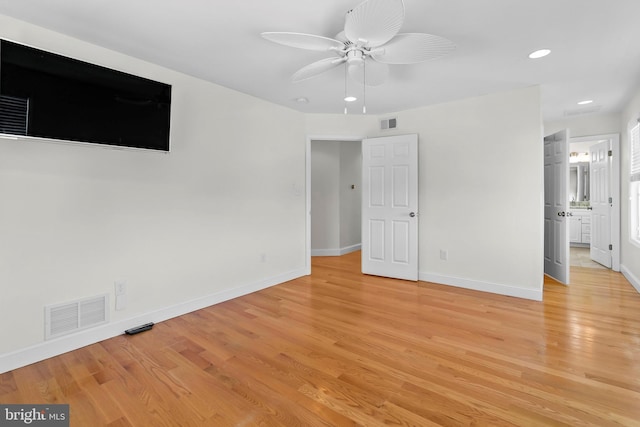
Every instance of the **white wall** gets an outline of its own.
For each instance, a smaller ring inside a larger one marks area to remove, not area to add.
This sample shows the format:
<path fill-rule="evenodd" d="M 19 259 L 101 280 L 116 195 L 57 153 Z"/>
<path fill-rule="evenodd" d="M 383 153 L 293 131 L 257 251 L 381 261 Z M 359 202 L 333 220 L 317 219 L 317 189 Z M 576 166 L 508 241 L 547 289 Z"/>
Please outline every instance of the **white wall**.
<path fill-rule="evenodd" d="M 629 194 L 630 154 L 630 143 L 627 130 L 627 126 L 630 121 L 637 120 L 640 116 L 640 87 L 638 87 L 621 115 L 622 130 L 621 135 L 621 193 L 622 197 L 621 216 L 621 271 L 640 293 L 640 249 L 631 243 L 629 237 Z"/>
<path fill-rule="evenodd" d="M 414 133 L 419 134 L 420 202 L 419 270 L 421 279 L 435 282 L 534 299 L 542 299 L 543 267 L 543 151 L 539 88 L 533 87 L 522 90 L 496 94 L 397 113 L 398 125 L 397 134 Z M 307 116 L 307 127 L 313 134 L 340 135 L 348 131 L 344 124 L 349 116 Z M 354 129 L 350 135 L 382 136 L 393 134 L 378 130 L 378 117 L 368 119 L 354 115 Z M 440 249 L 448 251 L 448 261 L 440 261 Z"/>
<path fill-rule="evenodd" d="M 312 255 L 336 255 L 332 253 L 340 250 L 340 195 L 338 190 L 340 185 L 340 141 L 311 141 L 311 245 Z"/>
<path fill-rule="evenodd" d="M 420 279 L 537 299 L 542 299 L 543 265 L 543 153 L 539 88 L 534 88 L 492 95 L 398 113 L 398 123 L 404 129 L 418 131 L 420 141 Z M 440 260 L 440 250 L 448 251 L 448 261 Z"/>
<path fill-rule="evenodd" d="M 170 153 L 40 141 L 0 139 L 0 324 L 0 372 L 116 334 L 128 327 L 159 320 L 305 274 L 305 119 L 302 114 L 169 70 L 0 15 L 0 37 L 16 41 L 171 84 L 173 93 Z M 71 338 L 44 343 L 44 305 L 105 293 L 113 294 L 116 279 L 128 282 L 128 307 L 122 311 L 111 310 L 110 326 Z"/>
<path fill-rule="evenodd" d="M 376 134 L 379 130 L 379 119 L 375 116 L 370 115 L 352 114 L 347 115 L 341 114 L 307 114 L 305 117 L 305 126 L 307 134 L 315 140 L 320 140 L 324 137 L 339 137 L 362 138 Z"/>

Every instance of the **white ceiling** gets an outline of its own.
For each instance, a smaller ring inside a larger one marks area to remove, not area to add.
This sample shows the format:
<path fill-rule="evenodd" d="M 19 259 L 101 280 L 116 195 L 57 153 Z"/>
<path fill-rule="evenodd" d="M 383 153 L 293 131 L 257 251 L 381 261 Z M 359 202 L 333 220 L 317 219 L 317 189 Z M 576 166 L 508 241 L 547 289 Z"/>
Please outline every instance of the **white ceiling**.
<path fill-rule="evenodd" d="M 640 83 L 640 0 L 405 0 L 406 18 L 401 32 L 423 32 L 446 37 L 457 44 L 457 50 L 445 58 L 414 65 L 392 65 L 388 81 L 381 86 L 366 88 L 367 113 L 380 114 L 486 94 L 537 85 L 542 87 L 543 118 L 553 121 L 581 111 L 618 112 Z M 358 0 L 55 0 L 0 0 L 0 13 L 207 80 L 279 104 L 308 113 L 342 113 L 344 106 L 344 67 L 339 67 L 307 81 L 291 84 L 289 76 L 302 66 L 331 55 L 278 45 L 262 39 L 259 34 L 265 31 L 292 31 L 333 37 L 343 28 L 345 12 L 358 4 Z M 528 53 L 541 48 L 551 48 L 552 54 L 539 60 L 528 59 Z M 576 102 L 593 98 L 593 104 L 581 108 Z M 297 97 L 308 97 L 309 104 L 295 103 Z"/>

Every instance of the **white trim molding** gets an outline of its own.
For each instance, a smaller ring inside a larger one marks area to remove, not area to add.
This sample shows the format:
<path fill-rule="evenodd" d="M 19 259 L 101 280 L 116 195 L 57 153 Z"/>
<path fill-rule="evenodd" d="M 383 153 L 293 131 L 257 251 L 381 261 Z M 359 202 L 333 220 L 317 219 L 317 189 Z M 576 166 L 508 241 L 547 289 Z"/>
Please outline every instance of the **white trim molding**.
<path fill-rule="evenodd" d="M 623 275 L 630 283 L 636 290 L 639 294 L 640 292 L 640 279 L 633 274 L 628 268 L 623 265 L 622 264 L 620 270 Z"/>
<path fill-rule="evenodd" d="M 55 339 L 47 341 L 16 351 L 0 355 L 0 374 L 74 350 L 123 334 L 126 329 L 150 322 L 157 323 L 198 310 L 292 280 L 306 275 L 305 270 L 297 270 L 259 281 L 209 295 L 181 303 L 127 319 L 107 324 Z"/>
<path fill-rule="evenodd" d="M 340 256 L 357 251 L 361 249 L 361 244 L 353 245 L 341 248 L 331 249 L 311 249 L 311 256 Z"/>
<path fill-rule="evenodd" d="M 419 280 L 422 281 L 445 285 L 491 293 L 508 296 L 521 298 L 538 301 L 542 301 L 543 297 L 542 282 L 540 289 L 528 289 L 516 287 L 509 285 L 488 282 L 430 273 L 419 272 Z"/>

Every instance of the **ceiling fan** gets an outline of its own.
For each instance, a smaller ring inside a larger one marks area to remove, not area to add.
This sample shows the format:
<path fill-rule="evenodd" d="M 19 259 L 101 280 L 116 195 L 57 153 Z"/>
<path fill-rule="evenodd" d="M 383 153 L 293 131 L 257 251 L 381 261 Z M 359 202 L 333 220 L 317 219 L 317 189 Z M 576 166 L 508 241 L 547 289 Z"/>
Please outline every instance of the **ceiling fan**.
<path fill-rule="evenodd" d="M 449 40 L 439 36 L 422 33 L 399 33 L 404 21 L 405 9 L 403 0 L 366 0 L 346 13 L 344 30 L 333 38 L 294 32 L 264 32 L 260 35 L 267 40 L 287 46 L 310 50 L 332 52 L 334 56 L 314 62 L 296 71 L 291 78 L 294 83 L 311 78 L 340 65 L 346 62 L 349 75 L 357 81 L 366 85 L 375 86 L 383 83 L 389 73 L 389 64 L 413 64 L 441 57 L 455 50 L 456 45 Z"/>

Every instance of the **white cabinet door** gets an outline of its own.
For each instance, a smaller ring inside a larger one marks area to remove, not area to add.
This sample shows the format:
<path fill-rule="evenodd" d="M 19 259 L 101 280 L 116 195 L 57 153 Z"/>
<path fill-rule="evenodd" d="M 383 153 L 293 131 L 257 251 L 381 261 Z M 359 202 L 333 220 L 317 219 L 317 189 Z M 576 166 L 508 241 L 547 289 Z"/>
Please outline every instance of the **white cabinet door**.
<path fill-rule="evenodd" d="M 363 174 L 362 191 L 363 195 L 362 218 L 362 273 L 418 281 L 418 139 L 416 134 L 367 139 L 363 140 Z"/>
<path fill-rule="evenodd" d="M 569 239 L 571 243 L 581 243 L 582 230 L 581 217 L 575 215 L 570 217 L 569 222 Z"/>

